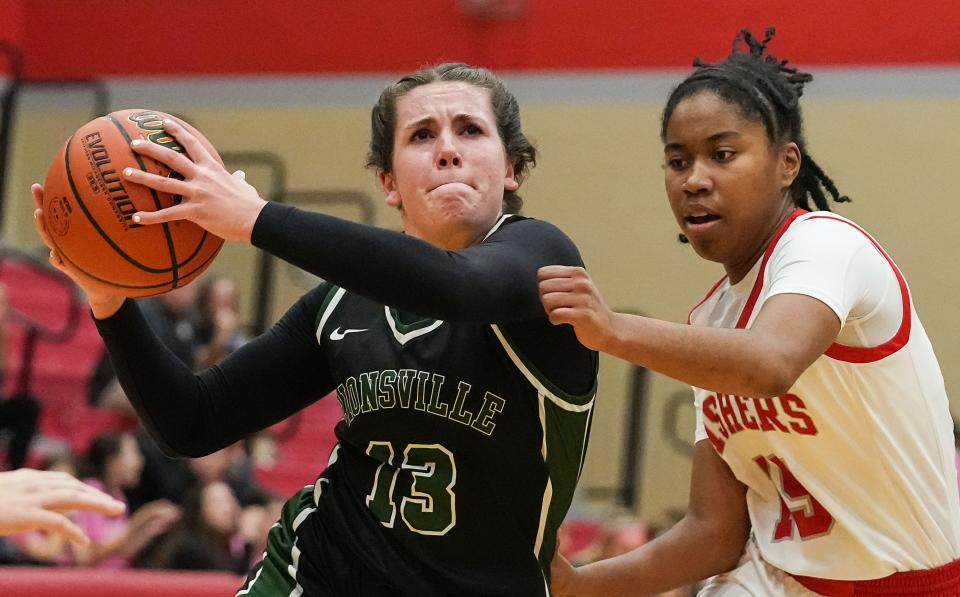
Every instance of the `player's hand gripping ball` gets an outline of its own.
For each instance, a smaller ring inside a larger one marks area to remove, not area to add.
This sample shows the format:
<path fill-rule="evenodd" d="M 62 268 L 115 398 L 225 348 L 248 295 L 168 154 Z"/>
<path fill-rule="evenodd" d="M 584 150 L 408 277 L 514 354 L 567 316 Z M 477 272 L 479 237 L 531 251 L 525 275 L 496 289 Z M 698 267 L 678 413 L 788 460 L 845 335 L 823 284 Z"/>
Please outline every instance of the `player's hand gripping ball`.
<path fill-rule="evenodd" d="M 136 139 L 156 143 L 180 152 L 184 149 L 164 131 L 162 121 L 173 116 L 153 110 L 129 109 L 116 111 L 85 124 L 68 139 L 50 166 L 44 186 L 43 212 L 47 231 L 59 254 L 70 266 L 115 289 L 117 294 L 132 297 L 156 295 L 186 284 L 198 276 L 210 265 L 222 246 L 222 239 L 186 220 L 146 226 L 133 222 L 133 215 L 139 211 L 154 211 L 177 204 L 181 198 L 122 180 L 121 172 L 129 167 L 164 176 L 181 177 L 159 162 L 131 151 L 130 142 Z M 179 120 L 218 161 L 222 161 L 213 146 L 194 128 Z"/>

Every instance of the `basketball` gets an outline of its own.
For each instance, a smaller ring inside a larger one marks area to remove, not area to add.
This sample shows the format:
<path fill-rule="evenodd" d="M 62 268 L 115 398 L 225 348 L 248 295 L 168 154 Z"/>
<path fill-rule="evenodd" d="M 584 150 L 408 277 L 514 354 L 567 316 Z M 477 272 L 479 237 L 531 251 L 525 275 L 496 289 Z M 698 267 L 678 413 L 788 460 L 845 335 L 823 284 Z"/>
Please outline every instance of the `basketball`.
<path fill-rule="evenodd" d="M 93 120 L 78 129 L 65 143 L 49 167 L 44 186 L 43 214 L 47 230 L 60 255 L 76 269 L 101 282 L 116 288 L 118 294 L 131 297 L 156 295 L 184 285 L 197 277 L 210 265 L 222 246 L 223 240 L 186 220 L 146 226 L 135 223 L 132 218 L 137 211 L 154 211 L 177 204 L 181 198 L 122 180 L 121 173 L 127 166 L 163 176 L 180 177 L 178 173 L 151 158 L 137 154 L 130 148 L 131 141 L 138 138 L 184 152 L 183 148 L 163 130 L 162 120 L 173 116 L 153 110 L 128 109 L 113 112 Z M 216 151 L 206 138 L 187 123 L 177 120 L 194 135 L 213 156 L 222 163 Z"/>

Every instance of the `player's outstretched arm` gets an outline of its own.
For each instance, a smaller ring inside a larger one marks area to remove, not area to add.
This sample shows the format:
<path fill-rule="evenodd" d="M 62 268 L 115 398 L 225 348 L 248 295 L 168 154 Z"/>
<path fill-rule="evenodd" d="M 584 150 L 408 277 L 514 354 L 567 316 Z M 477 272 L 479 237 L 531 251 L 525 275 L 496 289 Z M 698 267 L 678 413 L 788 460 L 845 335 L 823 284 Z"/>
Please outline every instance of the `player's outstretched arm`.
<path fill-rule="evenodd" d="M 743 396 L 766 397 L 778 395 L 789 390 L 800 374 L 828 349 L 839 333 L 840 322 L 833 310 L 815 298 L 797 294 L 776 295 L 766 300 L 750 329 L 732 329 L 685 325 L 641 316 L 613 312 L 607 306 L 590 276 L 581 267 L 549 266 L 539 269 L 538 276 L 541 300 L 552 324 L 570 324 L 581 341 L 587 346 L 664 374 L 694 386 Z"/>
<path fill-rule="evenodd" d="M 561 558 L 555 559 L 552 569 L 552 593 L 557 597 L 574 597 L 639 596 L 671 590 L 734 568 L 743 552 L 750 528 L 745 497 L 746 488 L 733 475 L 707 439 L 697 443 L 694 456 L 690 497 L 687 515 L 666 533 L 637 549 L 620 556 L 575 568 Z"/>
<path fill-rule="evenodd" d="M 27 469 L 20 469 L 13 471 L 0 472 L 0 526 L 0 536 L 39 529 L 57 533 L 78 544 L 87 544 L 90 539 L 63 513 L 73 510 L 86 510 L 114 516 L 123 512 L 126 507 L 123 503 L 65 473 Z"/>

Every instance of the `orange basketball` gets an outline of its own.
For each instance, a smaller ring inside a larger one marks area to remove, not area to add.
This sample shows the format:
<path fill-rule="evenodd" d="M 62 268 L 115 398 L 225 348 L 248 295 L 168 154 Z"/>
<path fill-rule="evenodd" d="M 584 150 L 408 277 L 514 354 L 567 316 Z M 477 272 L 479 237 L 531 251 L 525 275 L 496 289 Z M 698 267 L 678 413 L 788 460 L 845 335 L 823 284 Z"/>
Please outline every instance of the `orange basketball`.
<path fill-rule="evenodd" d="M 208 267 L 220 250 L 224 241 L 187 220 L 146 226 L 133 223 L 132 216 L 139 211 L 153 211 L 175 205 L 181 198 L 122 180 L 120 174 L 128 166 L 163 176 L 179 177 L 178 173 L 150 158 L 134 153 L 128 145 L 137 137 L 181 152 L 185 150 L 163 130 L 162 119 L 174 117 L 158 111 L 129 109 L 116 111 L 85 124 L 68 139 L 50 166 L 44 186 L 43 210 L 46 227 L 60 255 L 77 269 L 102 282 L 116 288 L 118 294 L 133 297 L 156 295 L 189 283 Z M 218 161 L 219 156 L 210 143 L 194 128 L 179 120 Z"/>

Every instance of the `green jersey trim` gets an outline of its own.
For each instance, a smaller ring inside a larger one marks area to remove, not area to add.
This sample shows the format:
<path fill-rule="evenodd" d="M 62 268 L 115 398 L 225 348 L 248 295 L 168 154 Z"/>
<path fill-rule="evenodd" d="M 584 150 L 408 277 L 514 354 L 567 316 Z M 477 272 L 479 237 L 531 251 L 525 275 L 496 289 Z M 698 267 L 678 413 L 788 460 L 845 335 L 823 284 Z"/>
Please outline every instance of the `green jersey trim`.
<path fill-rule="evenodd" d="M 330 316 L 339 303 L 346 291 L 342 288 L 331 285 L 329 290 L 323 300 L 318 311 L 316 327 L 316 335 L 318 342 L 322 342 L 322 332 L 325 325 Z"/>
<path fill-rule="evenodd" d="M 413 339 L 431 332 L 432 332 L 445 322 L 441 320 L 422 319 L 408 324 L 401 322 L 398 314 L 394 314 L 395 309 L 391 307 L 385 306 L 384 309 L 387 322 L 396 340 L 402 345 Z"/>
<path fill-rule="evenodd" d="M 515 365 L 538 392 L 546 396 L 558 406 L 566 410 L 576 412 L 582 412 L 590 409 L 597 390 L 597 380 L 595 379 L 592 388 L 585 394 L 580 396 L 566 393 L 554 384 L 545 376 L 527 359 L 520 353 L 515 350 L 498 325 L 492 324 L 492 329 L 510 358 Z"/>

